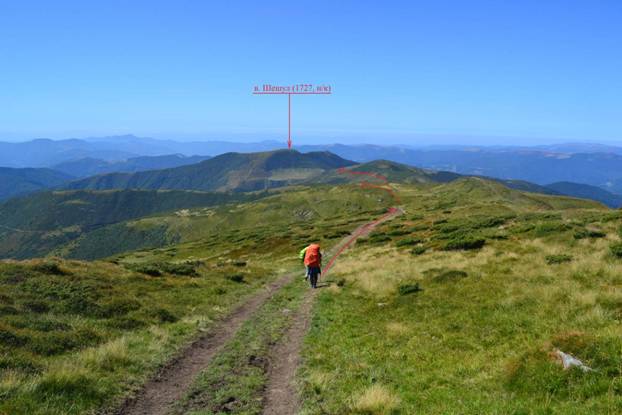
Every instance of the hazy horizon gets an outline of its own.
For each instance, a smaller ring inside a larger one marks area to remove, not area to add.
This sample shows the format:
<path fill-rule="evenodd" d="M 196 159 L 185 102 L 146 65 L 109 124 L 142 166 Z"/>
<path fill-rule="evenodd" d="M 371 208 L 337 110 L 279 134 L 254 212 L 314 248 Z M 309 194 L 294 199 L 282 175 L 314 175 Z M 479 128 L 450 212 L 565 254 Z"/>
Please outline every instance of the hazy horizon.
<path fill-rule="evenodd" d="M 565 144 L 589 144 L 609 146 L 622 146 L 622 140 L 610 140 L 559 138 L 520 137 L 476 136 L 468 136 L 444 134 L 422 134 L 400 135 L 386 135 L 378 134 L 378 137 L 354 137 L 346 135 L 332 137 L 315 137 L 303 136 L 295 138 L 294 146 L 343 144 L 344 145 L 371 145 L 421 147 L 449 146 L 514 147 L 532 147 Z M 159 140 L 167 140 L 181 142 L 213 142 L 250 143 L 271 142 L 282 143 L 283 147 L 287 147 L 287 142 L 276 135 L 260 134 L 163 134 L 146 135 L 129 133 L 90 135 L 46 135 L 27 137 L 6 136 L 0 133 L 0 142 L 21 143 L 39 139 L 50 139 L 56 141 L 75 139 L 83 140 L 131 136 Z"/>

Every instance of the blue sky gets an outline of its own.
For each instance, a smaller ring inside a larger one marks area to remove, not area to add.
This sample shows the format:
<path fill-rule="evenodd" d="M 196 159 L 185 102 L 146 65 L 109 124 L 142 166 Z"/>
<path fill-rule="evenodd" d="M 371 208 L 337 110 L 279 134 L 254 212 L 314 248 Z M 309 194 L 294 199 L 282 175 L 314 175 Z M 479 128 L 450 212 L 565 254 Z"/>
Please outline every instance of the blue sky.
<path fill-rule="evenodd" d="M 13 1 L 0 1 L 0 141 L 42 137 L 57 138 L 130 133 L 164 138 L 257 140 L 287 138 L 287 99 L 283 96 L 251 96 L 251 87 L 256 84 L 324 83 L 333 86 L 333 95 L 292 97 L 294 142 L 459 143 L 499 143 L 510 141 L 528 144 L 570 140 L 622 142 L 622 2 L 616 0 L 478 1 L 219 1 Z"/>

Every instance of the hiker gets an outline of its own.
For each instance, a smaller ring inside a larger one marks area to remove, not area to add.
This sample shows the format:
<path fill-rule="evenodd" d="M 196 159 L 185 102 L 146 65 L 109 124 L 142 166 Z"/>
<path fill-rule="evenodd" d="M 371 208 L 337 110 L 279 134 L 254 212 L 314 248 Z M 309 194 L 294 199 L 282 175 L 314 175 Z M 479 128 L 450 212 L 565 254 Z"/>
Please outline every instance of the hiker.
<path fill-rule="evenodd" d="M 307 275 L 309 279 L 310 286 L 313 288 L 317 288 L 317 284 L 318 278 L 321 273 L 321 266 L 322 256 L 319 244 L 311 244 L 305 249 L 304 263 L 307 269 Z"/>
<path fill-rule="evenodd" d="M 305 267 L 305 272 L 304 279 L 307 280 L 308 278 L 308 268 L 305 264 L 305 257 L 308 246 L 304 248 L 299 252 L 299 258 L 301 261 L 301 262 Z"/>

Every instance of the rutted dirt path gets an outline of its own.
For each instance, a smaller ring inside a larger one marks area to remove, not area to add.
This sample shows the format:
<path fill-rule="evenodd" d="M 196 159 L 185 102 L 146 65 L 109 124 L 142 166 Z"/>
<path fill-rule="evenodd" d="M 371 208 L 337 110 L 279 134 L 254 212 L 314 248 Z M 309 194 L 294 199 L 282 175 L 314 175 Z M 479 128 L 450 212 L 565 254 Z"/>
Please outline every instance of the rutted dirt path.
<path fill-rule="evenodd" d="M 216 354 L 231 340 L 242 325 L 248 319 L 279 290 L 292 280 L 291 275 L 285 275 L 272 283 L 251 298 L 218 323 L 210 331 L 190 345 L 160 370 L 154 378 L 145 384 L 141 391 L 134 397 L 127 400 L 117 414 L 122 415 L 165 415 L 171 411 L 176 403 L 183 398 L 200 372 L 205 369 Z M 300 361 L 300 353 L 304 337 L 310 323 L 313 300 L 317 291 L 309 290 L 282 342 L 276 345 L 271 354 L 273 358 L 268 369 L 269 377 L 265 398 L 264 414 L 290 415 L 295 413 L 300 402 L 293 385 L 293 380 Z M 324 277 L 340 254 L 360 237 L 368 234 L 379 224 L 402 213 L 400 209 L 392 208 L 386 214 L 376 220 L 361 226 L 350 235 L 342 240 L 330 253 L 331 259 L 324 268 Z"/>
<path fill-rule="evenodd" d="M 235 334 L 244 322 L 277 291 L 291 281 L 291 275 L 286 275 L 273 282 L 236 309 L 207 333 L 189 346 L 178 356 L 161 369 L 155 378 L 146 383 L 142 390 L 133 399 L 126 401 L 122 408 L 118 411 L 118 415 L 164 415 L 170 412 L 176 402 L 182 398 L 197 376 L 208 364 L 212 359 Z"/>
<path fill-rule="evenodd" d="M 292 323 L 284 337 L 272 350 L 268 370 L 268 379 L 264 399 L 263 415 L 295 415 L 300 407 L 300 400 L 294 382 L 297 370 L 302 360 L 301 352 L 304 338 L 311 321 L 313 303 L 318 290 L 309 290 Z M 360 227 L 342 241 L 331 253 L 331 258 L 325 268 L 322 277 L 325 277 L 329 270 L 341 253 L 355 242 L 359 237 L 366 236 L 378 225 L 403 213 L 401 209 L 391 208 L 388 213 L 376 220 Z"/>

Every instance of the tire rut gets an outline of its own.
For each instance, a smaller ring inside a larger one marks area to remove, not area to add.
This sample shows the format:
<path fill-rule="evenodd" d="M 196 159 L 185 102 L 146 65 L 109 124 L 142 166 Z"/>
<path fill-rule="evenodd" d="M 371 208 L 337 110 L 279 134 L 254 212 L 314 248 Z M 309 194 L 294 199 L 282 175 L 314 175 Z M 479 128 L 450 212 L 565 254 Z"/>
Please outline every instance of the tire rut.
<path fill-rule="evenodd" d="M 203 336 L 198 339 L 185 349 L 175 358 L 170 361 L 160 370 L 156 376 L 146 383 L 137 395 L 125 401 L 122 407 L 116 413 L 120 415 L 165 415 L 172 410 L 176 402 L 182 398 L 198 375 L 209 363 L 212 359 L 235 334 L 244 322 L 275 293 L 291 280 L 291 275 L 285 275 L 270 284 L 258 293 L 253 295 L 249 300 L 239 306 L 230 314 L 218 323 Z"/>

